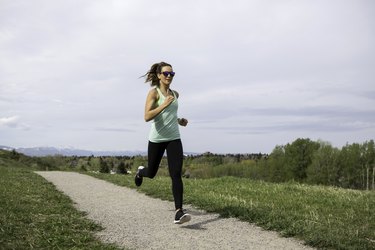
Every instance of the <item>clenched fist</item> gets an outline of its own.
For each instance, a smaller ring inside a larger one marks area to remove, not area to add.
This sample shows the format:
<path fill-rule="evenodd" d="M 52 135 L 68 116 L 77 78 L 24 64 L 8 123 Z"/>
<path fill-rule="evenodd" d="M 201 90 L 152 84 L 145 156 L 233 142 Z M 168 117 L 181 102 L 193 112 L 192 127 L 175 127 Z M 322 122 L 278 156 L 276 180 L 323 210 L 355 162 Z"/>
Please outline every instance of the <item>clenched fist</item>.
<path fill-rule="evenodd" d="M 164 103 L 165 107 L 169 106 L 174 100 L 174 96 L 170 95 L 168 95 L 165 99 L 163 105 Z"/>
<path fill-rule="evenodd" d="M 184 118 L 179 118 L 178 121 L 179 125 L 183 126 L 187 126 L 188 122 L 188 120 Z"/>

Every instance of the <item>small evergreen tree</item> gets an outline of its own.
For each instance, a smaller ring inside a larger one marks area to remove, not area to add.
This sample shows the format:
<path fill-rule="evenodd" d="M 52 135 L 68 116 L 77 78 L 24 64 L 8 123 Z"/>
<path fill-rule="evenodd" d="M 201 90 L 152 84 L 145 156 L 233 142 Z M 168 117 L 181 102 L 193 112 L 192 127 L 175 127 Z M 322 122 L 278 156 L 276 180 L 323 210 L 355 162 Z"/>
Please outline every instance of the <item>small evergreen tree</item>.
<path fill-rule="evenodd" d="M 121 162 L 118 167 L 117 170 L 118 173 L 121 174 L 126 174 L 127 172 L 126 166 L 125 166 L 124 162 Z"/>
<path fill-rule="evenodd" d="M 99 162 L 100 160 L 100 167 L 99 172 L 102 173 L 109 173 L 110 171 L 110 169 L 107 163 L 100 157 Z"/>

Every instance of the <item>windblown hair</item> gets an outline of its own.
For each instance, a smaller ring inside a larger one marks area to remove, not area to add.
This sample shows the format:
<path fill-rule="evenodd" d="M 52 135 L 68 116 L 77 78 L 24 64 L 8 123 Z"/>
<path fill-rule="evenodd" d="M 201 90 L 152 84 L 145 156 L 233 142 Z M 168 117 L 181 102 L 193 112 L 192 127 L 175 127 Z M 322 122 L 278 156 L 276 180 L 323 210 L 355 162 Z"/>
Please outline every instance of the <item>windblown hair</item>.
<path fill-rule="evenodd" d="M 152 65 L 149 71 L 144 75 L 141 77 L 145 77 L 145 83 L 150 82 L 150 85 L 153 86 L 159 86 L 160 83 L 157 74 L 160 74 L 163 67 L 166 66 L 172 67 L 171 65 L 165 62 L 159 62 L 161 63 L 156 63 Z"/>

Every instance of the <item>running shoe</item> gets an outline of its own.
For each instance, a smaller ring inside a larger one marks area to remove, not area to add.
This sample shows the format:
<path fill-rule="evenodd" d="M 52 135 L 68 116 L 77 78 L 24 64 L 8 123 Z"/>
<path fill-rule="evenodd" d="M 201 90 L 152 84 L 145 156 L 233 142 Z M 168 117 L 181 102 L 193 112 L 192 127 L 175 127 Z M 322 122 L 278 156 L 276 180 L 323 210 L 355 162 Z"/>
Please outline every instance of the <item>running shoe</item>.
<path fill-rule="evenodd" d="M 139 187 L 140 186 L 141 186 L 143 179 L 143 178 L 144 177 L 140 176 L 140 172 L 143 168 L 144 170 L 144 166 L 139 166 L 135 176 L 135 185 Z"/>
<path fill-rule="evenodd" d="M 175 217 L 174 223 L 177 224 L 182 224 L 187 222 L 191 220 L 191 216 L 187 213 L 186 213 L 182 210 L 181 209 L 177 211 Z"/>

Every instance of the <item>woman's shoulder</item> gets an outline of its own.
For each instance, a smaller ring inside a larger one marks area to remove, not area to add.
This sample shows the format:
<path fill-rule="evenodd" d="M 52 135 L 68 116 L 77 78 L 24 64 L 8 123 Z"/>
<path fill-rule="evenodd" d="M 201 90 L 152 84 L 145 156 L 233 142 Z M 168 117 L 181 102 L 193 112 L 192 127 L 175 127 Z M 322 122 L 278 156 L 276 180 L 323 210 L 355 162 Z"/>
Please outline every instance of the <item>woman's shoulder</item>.
<path fill-rule="evenodd" d="M 148 94 L 150 95 L 154 95 L 158 93 L 157 88 L 156 87 L 152 87 L 149 91 Z"/>
<path fill-rule="evenodd" d="M 159 97 L 159 95 L 156 87 L 154 87 L 150 89 L 148 93 L 148 97 L 152 97 L 150 98 L 155 99 L 157 100 Z"/>

